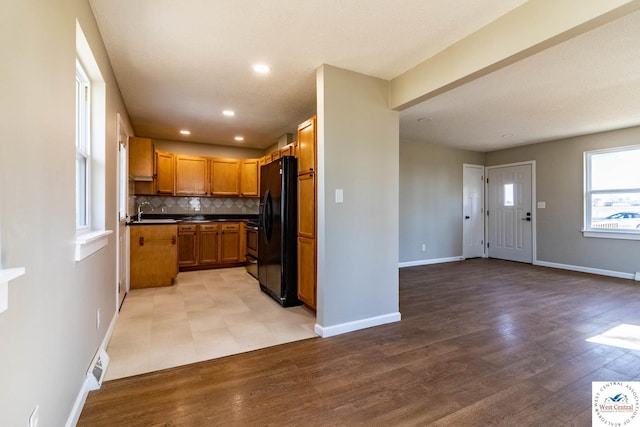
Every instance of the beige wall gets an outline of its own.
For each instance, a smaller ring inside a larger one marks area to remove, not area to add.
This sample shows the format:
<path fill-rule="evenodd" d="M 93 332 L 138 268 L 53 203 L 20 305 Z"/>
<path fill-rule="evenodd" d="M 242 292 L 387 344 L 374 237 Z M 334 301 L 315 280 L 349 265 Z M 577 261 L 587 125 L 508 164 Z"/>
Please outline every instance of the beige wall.
<path fill-rule="evenodd" d="M 488 166 L 532 160 L 536 160 L 536 200 L 546 202 L 546 208 L 536 210 L 537 220 L 537 260 L 546 262 L 626 273 L 630 274 L 640 271 L 640 241 L 618 240 L 583 237 L 581 231 L 583 227 L 583 196 L 584 192 L 583 163 L 584 151 L 640 144 L 640 127 L 626 129 L 531 145 L 488 153 L 486 157 Z"/>
<path fill-rule="evenodd" d="M 463 163 L 483 165 L 485 154 L 451 148 L 420 142 L 401 140 L 400 145 L 400 221 L 399 230 L 400 236 L 399 259 L 401 263 L 407 262 L 457 257 L 462 256 L 462 217 Z M 422 251 L 421 246 L 426 243 L 426 252 Z"/>
<path fill-rule="evenodd" d="M 87 0 L 22 0 L 3 2 L 0 48 L 2 58 L 0 146 L 0 210 L 1 268 L 25 266 L 27 274 L 9 283 L 9 309 L 0 315 L 0 426 L 28 426 L 28 419 L 35 406 L 39 404 L 40 426 L 61 426 L 65 424 L 85 377 L 86 371 L 115 313 L 116 266 L 116 159 L 117 151 L 116 114 L 120 112 L 131 135 L 131 127 Z M 75 32 L 77 18 L 80 22 L 106 83 L 106 148 L 103 163 L 97 166 L 105 170 L 106 184 L 101 191 L 106 207 L 105 224 L 115 232 L 108 238 L 108 246 L 80 262 L 74 262 L 75 216 L 75 107 L 74 84 L 76 49 Z M 96 309 L 101 309 L 101 327 L 96 329 Z"/>
<path fill-rule="evenodd" d="M 397 314 L 398 309 L 398 164 L 399 126 L 398 113 L 388 109 L 389 84 L 385 81 L 342 69 L 324 65 L 318 71 L 318 268 L 318 325 L 330 328 L 341 324 Z M 344 203 L 335 203 L 335 189 L 344 189 Z"/>

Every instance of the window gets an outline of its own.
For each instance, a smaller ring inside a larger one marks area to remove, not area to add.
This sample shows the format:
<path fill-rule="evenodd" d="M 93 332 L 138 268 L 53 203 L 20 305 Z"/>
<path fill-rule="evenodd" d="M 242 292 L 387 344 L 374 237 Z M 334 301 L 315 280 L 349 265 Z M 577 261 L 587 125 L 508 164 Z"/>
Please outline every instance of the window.
<path fill-rule="evenodd" d="M 106 154 L 105 144 L 106 128 L 106 85 L 87 41 L 78 22 L 76 20 L 76 86 L 75 90 L 76 104 L 76 155 L 75 159 L 76 177 L 75 197 L 76 201 L 76 242 L 75 260 L 79 262 L 109 244 L 107 236 L 113 232 L 106 229 L 106 183 L 105 176 Z"/>
<path fill-rule="evenodd" d="M 594 237 L 640 239 L 640 166 L 640 146 L 633 146 L 613 149 L 585 152 L 585 236 Z"/>
<path fill-rule="evenodd" d="M 76 59 L 76 133 L 75 131 L 76 154 L 76 228 L 80 230 L 90 228 L 89 213 L 90 200 L 89 199 L 89 183 L 91 158 L 90 157 L 90 137 L 91 133 L 90 122 L 91 115 L 90 108 L 90 95 L 91 91 L 90 82 L 85 71 L 80 62 Z"/>

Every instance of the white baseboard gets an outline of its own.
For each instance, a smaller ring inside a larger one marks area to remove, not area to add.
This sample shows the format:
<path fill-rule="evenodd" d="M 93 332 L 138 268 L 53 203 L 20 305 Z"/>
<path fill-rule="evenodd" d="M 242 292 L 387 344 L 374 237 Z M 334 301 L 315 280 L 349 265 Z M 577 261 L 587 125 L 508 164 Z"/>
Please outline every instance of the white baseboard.
<path fill-rule="evenodd" d="M 316 324 L 314 328 L 315 333 L 321 337 L 325 338 L 350 332 L 358 330 L 390 323 L 396 322 L 401 320 L 401 312 L 396 312 L 383 315 L 335 325 L 326 327 Z"/>
<path fill-rule="evenodd" d="M 580 272 L 600 275 L 619 278 L 625 279 L 629 279 L 634 280 L 634 274 L 600 269 L 571 265 L 562 264 L 542 261 L 537 261 L 537 260 L 532 263 L 535 265 L 554 268 L 560 269 Z"/>
<path fill-rule="evenodd" d="M 82 411 L 86 399 L 91 388 L 90 383 L 88 378 L 85 379 L 75 401 L 66 423 L 64 427 L 72 427 L 76 426 Z M 105 350 L 111 338 L 118 315 L 117 309 L 113 317 L 107 330 L 102 342 L 96 352 L 96 354 L 102 350 Z"/>
<path fill-rule="evenodd" d="M 449 262 L 460 261 L 464 260 L 465 258 L 461 256 L 456 257 L 452 257 L 435 259 L 417 260 L 418 261 L 403 262 L 399 263 L 399 268 L 418 266 L 434 264 L 443 263 Z"/>

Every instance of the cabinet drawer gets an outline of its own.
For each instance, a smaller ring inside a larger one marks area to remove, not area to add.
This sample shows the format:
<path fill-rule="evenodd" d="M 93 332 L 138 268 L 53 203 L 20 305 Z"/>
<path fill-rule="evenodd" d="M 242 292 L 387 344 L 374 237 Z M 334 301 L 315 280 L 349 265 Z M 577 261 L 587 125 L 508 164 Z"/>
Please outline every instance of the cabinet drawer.
<path fill-rule="evenodd" d="M 178 226 L 178 232 L 195 232 L 197 228 L 197 225 L 193 224 L 181 224 L 179 225 Z"/>
<path fill-rule="evenodd" d="M 219 228 L 218 224 L 200 224 L 199 227 L 200 231 L 217 231 Z"/>
<path fill-rule="evenodd" d="M 231 224 L 223 224 L 221 225 L 221 229 L 224 231 L 239 231 L 240 226 L 238 223 L 235 223 Z"/>

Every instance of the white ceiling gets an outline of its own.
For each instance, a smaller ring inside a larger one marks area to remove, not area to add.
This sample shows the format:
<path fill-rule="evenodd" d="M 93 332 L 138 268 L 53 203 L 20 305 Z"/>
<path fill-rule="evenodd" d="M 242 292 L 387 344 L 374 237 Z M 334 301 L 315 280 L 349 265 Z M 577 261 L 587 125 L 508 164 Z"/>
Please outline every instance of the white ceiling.
<path fill-rule="evenodd" d="M 90 0 L 137 136 L 261 148 L 271 145 L 284 133 L 296 131 L 296 125 L 315 113 L 315 69 L 323 63 L 390 80 L 525 2 L 522 0 L 456 0 L 454 8 L 448 0 L 268 0 L 135 0 Z M 640 13 L 635 13 L 410 108 L 400 113 L 400 137 L 481 151 L 640 124 Z M 250 67 L 257 62 L 269 63 L 273 72 L 262 76 L 254 74 Z M 231 119 L 222 115 L 224 108 L 237 111 Z M 177 131 L 188 128 L 193 134 L 184 138 Z M 241 145 L 232 140 L 236 134 L 246 137 Z"/>

